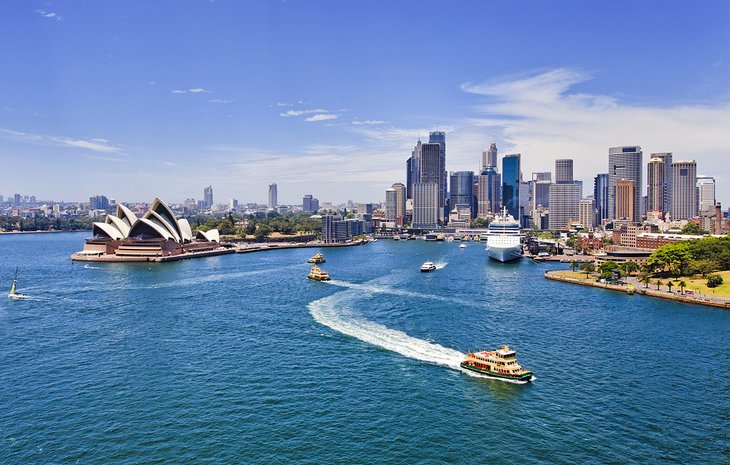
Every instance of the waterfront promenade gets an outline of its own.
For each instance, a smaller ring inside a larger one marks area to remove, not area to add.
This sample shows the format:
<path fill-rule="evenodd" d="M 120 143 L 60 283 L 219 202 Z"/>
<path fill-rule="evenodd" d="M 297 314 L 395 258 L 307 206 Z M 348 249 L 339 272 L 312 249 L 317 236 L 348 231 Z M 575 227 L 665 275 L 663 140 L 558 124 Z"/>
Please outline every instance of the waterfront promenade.
<path fill-rule="evenodd" d="M 681 293 L 681 291 L 670 292 L 665 290 L 659 290 L 648 287 L 639 282 L 638 278 L 634 277 L 625 278 L 625 284 L 609 284 L 596 281 L 596 276 L 590 276 L 586 278 L 584 273 L 580 272 L 574 272 L 567 270 L 550 270 L 545 272 L 544 277 L 551 280 L 605 289 L 627 293 L 630 293 L 629 285 L 634 287 L 634 293 L 638 294 L 686 303 L 702 305 L 730 309 L 730 299 L 726 298 L 695 293 L 691 294 Z"/>

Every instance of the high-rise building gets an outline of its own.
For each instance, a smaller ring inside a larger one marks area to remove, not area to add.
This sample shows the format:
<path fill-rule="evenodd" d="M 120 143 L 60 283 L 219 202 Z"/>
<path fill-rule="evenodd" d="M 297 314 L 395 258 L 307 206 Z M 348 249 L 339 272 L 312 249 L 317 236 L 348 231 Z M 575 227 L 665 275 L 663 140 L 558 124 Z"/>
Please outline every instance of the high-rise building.
<path fill-rule="evenodd" d="M 413 184 L 420 181 L 420 170 L 421 148 L 422 143 L 419 138 L 416 145 L 412 151 L 411 157 L 406 162 L 406 177 L 407 199 L 413 199 Z"/>
<path fill-rule="evenodd" d="M 581 199 L 579 202 L 579 220 L 582 226 L 587 229 L 591 229 L 595 226 L 594 222 L 596 217 L 594 204 L 594 200 L 591 198 L 587 199 Z"/>
<path fill-rule="evenodd" d="M 303 212 L 312 213 L 319 211 L 319 199 L 314 198 L 312 194 L 307 194 L 303 197 L 302 208 Z"/>
<path fill-rule="evenodd" d="M 204 207 L 206 208 L 210 208 L 212 207 L 214 202 L 213 195 L 213 191 L 212 186 L 209 185 L 208 187 L 204 188 L 204 193 L 203 197 Z"/>
<path fill-rule="evenodd" d="M 576 182 L 569 183 L 565 182 L 560 184 L 556 183 L 550 184 L 549 191 L 549 208 L 548 229 L 552 230 L 556 230 L 568 228 L 569 224 L 580 220 L 579 213 L 579 205 L 582 195 L 582 183 Z"/>
<path fill-rule="evenodd" d="M 269 185 L 268 198 L 268 207 L 271 209 L 275 209 L 278 204 L 278 191 L 277 184 L 273 183 Z"/>
<path fill-rule="evenodd" d="M 443 221 L 446 217 L 444 209 L 446 205 L 447 183 L 446 160 L 446 149 L 445 132 L 441 131 L 433 131 L 429 133 L 429 143 L 435 144 L 439 144 L 439 159 L 438 178 L 439 194 L 438 192 L 439 219 Z M 421 182 L 429 182 L 422 179 Z"/>
<path fill-rule="evenodd" d="M 596 215 L 595 224 L 600 226 L 603 220 L 608 218 L 608 176 L 607 172 L 602 174 L 598 174 L 594 179 L 594 192 L 593 197 L 596 210 Z"/>
<path fill-rule="evenodd" d="M 481 175 L 477 176 L 477 216 L 483 218 L 492 213 L 498 213 L 501 207 L 501 175 L 497 172 L 495 167 L 488 167 L 483 170 Z"/>
<path fill-rule="evenodd" d="M 231 198 L 230 200 L 229 198 L 228 209 L 230 211 L 236 211 L 238 207 L 238 200 L 233 198 Z"/>
<path fill-rule="evenodd" d="M 90 197 L 90 210 L 105 210 L 109 208 L 109 202 L 106 196 L 100 195 Z"/>
<path fill-rule="evenodd" d="M 532 194 L 532 210 L 540 206 L 548 208 L 549 206 L 549 190 L 552 183 L 548 180 L 540 180 L 538 181 L 533 181 L 532 184 L 533 193 Z"/>
<path fill-rule="evenodd" d="M 17 193 L 15 193 L 14 196 L 14 203 L 13 201 L 14 206 L 20 206 L 21 202 L 21 195 Z"/>
<path fill-rule="evenodd" d="M 545 181 L 552 182 L 552 179 L 551 172 L 536 172 L 532 173 L 532 180 L 535 181 Z"/>
<path fill-rule="evenodd" d="M 391 188 L 387 188 L 385 192 L 385 221 L 395 223 L 396 219 L 397 199 L 397 195 L 395 189 Z"/>
<path fill-rule="evenodd" d="M 672 158 L 673 154 L 670 152 L 664 152 L 662 153 L 652 153 L 650 158 L 660 158 L 664 163 L 664 189 L 663 187 L 664 198 L 663 202 L 664 206 L 664 213 L 669 212 L 671 215 L 672 189 Z"/>
<path fill-rule="evenodd" d="M 686 161 L 679 161 L 672 163 L 672 194 L 671 215 L 672 219 L 679 220 L 688 220 L 698 216 L 697 184 L 696 163 L 693 159 Z"/>
<path fill-rule="evenodd" d="M 449 207 L 452 211 L 454 209 L 459 205 L 464 206 L 468 206 L 470 209 L 472 217 L 476 217 L 477 209 L 474 203 L 474 173 L 471 171 L 458 171 L 450 173 L 450 202 Z"/>
<path fill-rule="evenodd" d="M 400 227 L 404 226 L 406 214 L 406 186 L 401 183 L 394 183 L 392 186 L 396 193 L 396 208 L 395 217 L 396 225 Z"/>
<path fill-rule="evenodd" d="M 715 189 L 715 180 L 713 177 L 703 176 L 697 176 L 697 181 L 696 181 L 698 196 L 698 210 L 700 213 L 710 211 L 714 213 L 716 204 Z"/>
<path fill-rule="evenodd" d="M 555 162 L 555 183 L 573 183 L 573 159 L 557 159 Z"/>
<path fill-rule="evenodd" d="M 615 194 L 615 219 L 624 221 L 635 222 L 637 206 L 635 194 L 635 181 L 632 179 L 619 179 L 616 181 Z"/>
<path fill-rule="evenodd" d="M 665 161 L 657 157 L 652 157 L 649 161 L 647 167 L 647 212 L 661 212 L 662 218 L 666 210 L 666 206 L 664 202 L 665 198 Z"/>
<path fill-rule="evenodd" d="M 643 154 L 640 146 L 609 147 L 608 208 L 608 219 L 613 219 L 618 217 L 617 208 L 617 181 L 620 179 L 633 181 L 634 191 L 631 201 L 633 208 L 632 218 L 627 218 L 634 223 L 640 221 L 640 210 L 642 195 L 641 184 L 642 186 L 642 158 Z"/>
<path fill-rule="evenodd" d="M 414 228 L 423 228 L 421 229 L 436 228 L 438 221 L 438 184 L 434 182 L 419 183 L 414 183 L 413 194 L 413 219 L 412 223 Z"/>
<path fill-rule="evenodd" d="M 492 143 L 489 149 L 484 149 L 482 152 L 482 156 L 481 171 L 488 167 L 493 167 L 497 170 L 497 148 L 496 143 Z"/>
<path fill-rule="evenodd" d="M 506 154 L 502 160 L 502 202 L 508 213 L 513 216 L 516 220 L 520 220 L 519 202 L 520 198 L 519 194 L 521 175 L 521 168 L 520 164 L 521 154 Z"/>

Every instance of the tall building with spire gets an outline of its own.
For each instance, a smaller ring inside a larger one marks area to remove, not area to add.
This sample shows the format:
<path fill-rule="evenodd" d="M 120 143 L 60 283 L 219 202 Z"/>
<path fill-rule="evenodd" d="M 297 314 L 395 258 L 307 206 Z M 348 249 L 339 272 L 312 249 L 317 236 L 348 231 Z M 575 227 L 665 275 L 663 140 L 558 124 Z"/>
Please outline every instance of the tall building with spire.
<path fill-rule="evenodd" d="M 642 183 L 642 160 L 643 154 L 640 146 L 609 147 L 608 200 L 608 219 L 613 219 L 617 218 L 617 181 L 621 179 L 633 181 L 633 186 L 634 190 L 631 201 L 633 208 L 632 218 L 627 218 L 632 222 L 638 222 L 641 218 L 642 191 L 641 187 Z"/>
<path fill-rule="evenodd" d="M 445 132 L 441 131 L 433 131 L 429 133 L 429 144 L 438 144 L 439 148 L 438 169 L 438 194 L 439 220 L 443 222 L 446 217 L 444 209 L 446 205 L 447 183 L 446 160 L 446 147 Z"/>

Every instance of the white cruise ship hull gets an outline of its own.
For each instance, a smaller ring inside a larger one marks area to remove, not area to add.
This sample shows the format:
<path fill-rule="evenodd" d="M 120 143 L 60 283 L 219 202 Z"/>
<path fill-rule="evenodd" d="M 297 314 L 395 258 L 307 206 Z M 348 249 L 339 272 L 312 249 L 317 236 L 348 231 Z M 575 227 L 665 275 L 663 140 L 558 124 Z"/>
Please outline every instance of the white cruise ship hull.
<path fill-rule="evenodd" d="M 522 245 L 518 244 L 514 246 L 489 246 L 487 249 L 488 256 L 492 259 L 502 262 L 507 262 L 516 260 L 522 257 L 521 250 L 521 246 Z"/>

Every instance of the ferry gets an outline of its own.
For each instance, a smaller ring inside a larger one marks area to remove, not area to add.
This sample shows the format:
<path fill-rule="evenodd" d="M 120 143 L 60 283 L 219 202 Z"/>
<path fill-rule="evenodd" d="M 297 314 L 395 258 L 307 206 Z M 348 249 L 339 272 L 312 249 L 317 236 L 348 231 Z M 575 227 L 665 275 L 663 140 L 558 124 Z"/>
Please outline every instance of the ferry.
<path fill-rule="evenodd" d="M 307 276 L 308 279 L 316 281 L 329 281 L 330 279 L 329 274 L 325 271 L 314 265 Z"/>
<path fill-rule="evenodd" d="M 429 261 L 426 261 L 420 268 L 421 273 L 422 272 L 429 272 L 433 271 L 437 268 L 436 267 L 434 263 Z"/>
<path fill-rule="evenodd" d="M 490 377 L 527 383 L 532 380 L 533 373 L 524 369 L 517 363 L 515 351 L 505 345 L 496 350 L 467 353 L 464 359 L 459 365 L 463 368 Z"/>
<path fill-rule="evenodd" d="M 317 253 L 309 259 L 309 263 L 319 264 L 320 263 L 324 263 L 325 261 L 324 255 L 321 253 Z"/>

